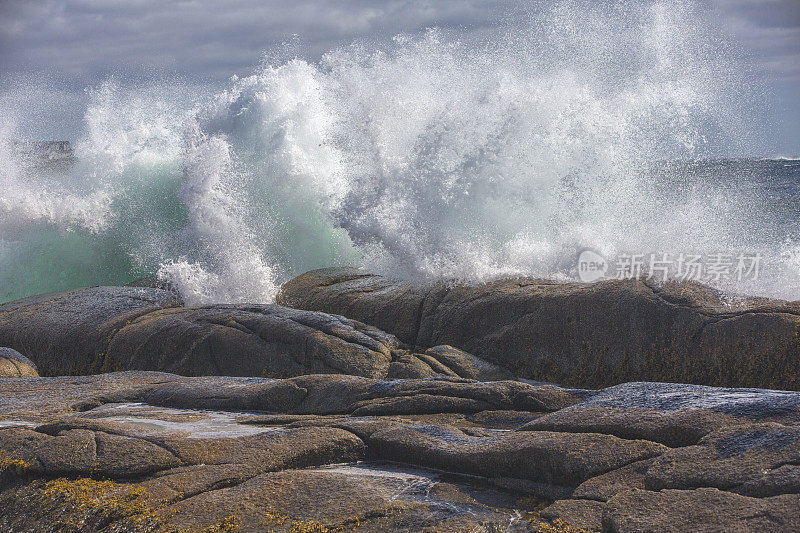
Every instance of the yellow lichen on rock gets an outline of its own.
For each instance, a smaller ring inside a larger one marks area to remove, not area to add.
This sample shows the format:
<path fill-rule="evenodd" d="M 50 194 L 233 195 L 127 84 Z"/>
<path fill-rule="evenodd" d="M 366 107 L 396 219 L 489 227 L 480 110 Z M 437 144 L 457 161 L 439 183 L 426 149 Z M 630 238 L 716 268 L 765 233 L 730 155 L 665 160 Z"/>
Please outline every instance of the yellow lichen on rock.
<path fill-rule="evenodd" d="M 125 519 L 130 521 L 130 526 L 140 526 L 146 523 L 153 525 L 160 523 L 164 517 L 149 504 L 146 489 L 140 485 L 127 489 L 113 481 L 84 478 L 72 480 L 60 478 L 46 483 L 41 494 L 43 501 L 52 505 L 64 506 L 77 515 L 72 522 L 82 522 L 91 517 L 101 518 L 103 522 L 110 523 Z"/>
<path fill-rule="evenodd" d="M 31 466 L 31 463 L 22 459 L 9 457 L 5 450 L 0 450 L 0 477 L 1 477 L 7 474 L 11 474 L 20 475 Z"/>
<path fill-rule="evenodd" d="M 526 517 L 530 526 L 534 527 L 538 533 L 588 533 L 584 529 L 573 526 L 561 519 L 550 521 L 546 520 L 541 517 L 541 513 L 548 505 L 548 503 L 533 497 L 522 497 L 516 503 L 523 509 L 527 509 Z"/>
<path fill-rule="evenodd" d="M 587 533 L 586 530 L 572 526 L 561 519 L 557 519 L 551 523 L 541 522 L 538 525 L 538 533 Z"/>
<path fill-rule="evenodd" d="M 320 523 L 312 520 L 313 521 L 296 521 L 291 524 L 289 531 L 291 533 L 326 533 L 330 530 L 327 527 Z"/>
<path fill-rule="evenodd" d="M 212 525 L 202 530 L 200 533 L 215 533 L 232 532 L 237 530 L 240 526 L 235 516 L 232 515 L 227 517 L 222 520 L 217 524 Z"/>
<path fill-rule="evenodd" d="M 274 527 L 283 525 L 287 521 L 291 518 L 287 515 L 283 515 L 278 513 L 272 512 L 268 512 L 261 525 L 265 527 L 270 527 L 272 531 Z"/>
<path fill-rule="evenodd" d="M 46 498 L 54 500 L 63 498 L 79 506 L 95 507 L 100 505 L 100 498 L 115 488 L 115 483 L 111 481 L 100 481 L 89 478 L 85 478 L 74 480 L 68 480 L 64 478 L 60 478 L 49 482 L 45 485 L 42 495 Z"/>

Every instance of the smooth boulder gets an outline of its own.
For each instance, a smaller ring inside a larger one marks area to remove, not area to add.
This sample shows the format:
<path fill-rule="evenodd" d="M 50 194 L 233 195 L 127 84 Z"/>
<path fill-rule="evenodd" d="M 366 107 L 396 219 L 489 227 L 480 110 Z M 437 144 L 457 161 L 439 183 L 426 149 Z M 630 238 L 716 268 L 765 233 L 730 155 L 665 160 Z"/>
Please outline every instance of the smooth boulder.
<path fill-rule="evenodd" d="M 280 305 L 339 314 L 379 327 L 420 350 L 439 345 L 450 345 L 503 367 L 522 377 L 582 387 L 608 386 L 628 381 L 664 381 L 736 387 L 752 387 L 800 390 L 800 303 L 745 297 L 731 299 L 706 286 L 690 282 L 658 284 L 646 279 L 610 280 L 592 284 L 566 283 L 526 278 L 506 279 L 475 285 L 452 282 L 420 283 L 388 279 L 348 267 L 309 271 L 284 284 L 277 300 Z"/>
<path fill-rule="evenodd" d="M 142 287 L 97 287 L 53 295 L 38 296 L 0 305 L 0 343 L 16 348 L 35 361 L 44 375 L 76 375 L 125 370 L 154 370 L 189 375 L 210 375 L 286 377 L 318 373 L 337 373 L 375 378 L 411 378 L 447 376 L 484 380 L 510 378 L 511 374 L 488 362 L 448 346 L 435 347 L 425 353 L 415 353 L 404 346 L 397 338 L 374 327 L 337 315 L 293 309 L 275 305 L 210 305 L 199 307 L 184 307 L 179 297 L 172 291 L 146 286 Z"/>
<path fill-rule="evenodd" d="M 181 305 L 174 295 L 164 290 L 148 288 L 96 287 L 62 293 L 34 296 L 0 305 L 0 344 L 14 348 L 35 362 L 41 375 L 76 375 L 96 373 L 113 369 L 113 364 L 106 364 L 108 344 L 117 331 L 133 320 L 158 309 Z"/>

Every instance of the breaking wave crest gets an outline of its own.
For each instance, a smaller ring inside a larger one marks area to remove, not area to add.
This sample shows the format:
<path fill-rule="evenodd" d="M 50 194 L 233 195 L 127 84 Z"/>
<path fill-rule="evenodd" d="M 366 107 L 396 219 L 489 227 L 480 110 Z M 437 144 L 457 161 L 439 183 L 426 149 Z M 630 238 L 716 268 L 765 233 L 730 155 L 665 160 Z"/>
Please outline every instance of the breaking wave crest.
<path fill-rule="evenodd" d="M 746 141 L 745 119 L 731 103 L 738 89 L 722 48 L 692 24 L 692 4 L 665 2 L 646 7 L 633 2 L 587 10 L 566 3 L 501 27 L 488 37 L 433 29 L 419 35 L 399 35 L 387 44 L 358 43 L 328 52 L 316 63 L 299 58 L 264 64 L 213 96 L 186 94 L 179 86 L 124 88 L 111 81 L 94 90 L 85 116 L 86 133 L 76 145 L 74 163 L 43 168 L 23 158 L 10 143 L 0 144 L 0 300 L 92 284 L 122 283 L 154 273 L 177 284 L 188 303 L 272 301 L 281 282 L 311 268 L 354 264 L 388 275 L 479 281 L 512 274 L 574 280 L 577 254 L 587 247 L 609 257 L 624 253 L 760 253 L 765 260 L 762 279 L 732 285 L 735 290 L 793 299 L 800 298 L 800 237 L 790 208 L 797 204 L 797 190 L 757 188 L 746 172 L 725 183 L 725 166 L 711 180 L 699 179 L 691 165 L 666 165 L 658 161 L 699 158 Z"/>

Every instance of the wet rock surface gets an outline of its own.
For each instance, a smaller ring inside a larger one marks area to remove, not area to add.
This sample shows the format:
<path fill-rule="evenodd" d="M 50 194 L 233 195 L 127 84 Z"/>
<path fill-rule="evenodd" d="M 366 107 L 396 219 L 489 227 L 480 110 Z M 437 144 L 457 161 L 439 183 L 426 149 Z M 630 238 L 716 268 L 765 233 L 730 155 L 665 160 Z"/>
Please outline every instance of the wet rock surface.
<path fill-rule="evenodd" d="M 0 531 L 321 531 L 341 529 L 361 531 L 538 531 L 548 527 L 563 531 L 796 531 L 800 524 L 800 432 L 800 393 L 635 382 L 593 392 L 512 381 L 479 382 L 453 377 L 395 380 L 321 374 L 282 379 L 182 376 L 154 372 L 125 372 L 83 377 L 0 379 Z M 699 428 L 698 419 L 714 422 L 685 440 L 674 438 L 681 427 Z M 649 416 L 618 416 L 629 410 Z"/>
<path fill-rule="evenodd" d="M 755 298 L 726 298 L 710 288 L 692 283 L 672 283 L 658 285 L 646 280 L 611 280 L 593 284 L 565 283 L 524 278 L 500 280 L 480 285 L 446 283 L 424 284 L 392 280 L 350 268 L 334 268 L 307 272 L 284 285 L 277 303 L 297 308 L 335 313 L 381 328 L 420 350 L 446 343 L 510 370 L 518 376 L 584 387 L 608 386 L 629 381 L 667 381 L 712 385 L 800 390 L 800 338 L 797 334 L 800 317 L 800 302 L 786 302 Z"/>
<path fill-rule="evenodd" d="M 120 370 L 153 370 L 189 375 L 215 375 L 285 377 L 317 373 L 337 373 L 377 378 L 393 377 L 406 378 L 432 377 L 441 375 L 484 380 L 510 378 L 511 374 L 466 352 L 447 346 L 436 346 L 422 354 L 407 350 L 397 338 L 376 328 L 341 316 L 292 309 L 275 305 L 215 305 L 193 308 L 184 307 L 179 296 L 173 291 L 142 283 L 143 286 L 89 288 L 66 293 L 33 297 L 0 305 L 0 343 L 17 349 L 36 363 L 43 375 L 79 375 Z"/>

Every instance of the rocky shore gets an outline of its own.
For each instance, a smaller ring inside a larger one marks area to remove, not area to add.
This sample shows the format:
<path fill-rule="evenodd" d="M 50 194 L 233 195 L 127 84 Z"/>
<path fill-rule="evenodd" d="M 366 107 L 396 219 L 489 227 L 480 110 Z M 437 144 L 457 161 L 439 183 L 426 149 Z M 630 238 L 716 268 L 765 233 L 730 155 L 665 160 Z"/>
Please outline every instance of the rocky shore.
<path fill-rule="evenodd" d="M 597 387 L 638 380 L 681 382 L 723 386 L 738 386 L 800 390 L 800 303 L 756 298 L 724 296 L 706 286 L 690 282 L 657 284 L 646 279 L 609 280 L 592 284 L 557 282 L 524 278 L 506 279 L 475 286 L 441 282 L 425 285 L 384 278 L 350 268 L 314 270 L 285 283 L 277 302 L 291 307 L 335 313 L 379 327 L 411 345 L 422 348 L 444 343 L 473 353 L 525 377 L 576 386 Z"/>
<path fill-rule="evenodd" d="M 306 273 L 285 285 L 276 305 L 215 305 L 189 308 L 166 286 L 102 287 L 34 297 L 0 305 L 0 415 L 0 531 L 516 531 L 800 531 L 800 395 L 799 304 L 753 299 L 726 301 L 705 287 L 683 284 L 653 286 L 641 280 L 586 285 L 511 279 L 474 287 L 440 283 L 424 286 L 385 279 L 348 268 Z"/>

